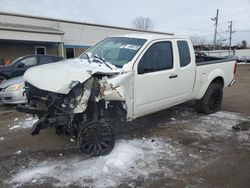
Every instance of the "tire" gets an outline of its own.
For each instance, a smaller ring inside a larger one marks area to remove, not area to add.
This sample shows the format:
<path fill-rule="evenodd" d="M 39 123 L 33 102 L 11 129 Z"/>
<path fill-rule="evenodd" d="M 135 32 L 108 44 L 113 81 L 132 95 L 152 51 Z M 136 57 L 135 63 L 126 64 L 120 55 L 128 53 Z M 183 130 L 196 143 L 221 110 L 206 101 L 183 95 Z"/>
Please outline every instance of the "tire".
<path fill-rule="evenodd" d="M 0 75 L 0 84 L 5 80 L 7 80 L 7 77 L 3 75 Z"/>
<path fill-rule="evenodd" d="M 197 111 L 198 112 L 206 114 L 209 114 L 214 113 L 220 110 L 222 102 L 223 94 L 223 90 L 221 85 L 217 83 L 211 83 L 202 99 L 196 101 L 196 105 Z"/>
<path fill-rule="evenodd" d="M 91 156 L 101 156 L 108 155 L 113 149 L 115 145 L 115 136 L 114 132 L 112 128 L 107 122 L 94 120 L 90 122 L 86 123 L 79 132 L 78 137 L 78 146 L 81 152 L 87 154 Z"/>

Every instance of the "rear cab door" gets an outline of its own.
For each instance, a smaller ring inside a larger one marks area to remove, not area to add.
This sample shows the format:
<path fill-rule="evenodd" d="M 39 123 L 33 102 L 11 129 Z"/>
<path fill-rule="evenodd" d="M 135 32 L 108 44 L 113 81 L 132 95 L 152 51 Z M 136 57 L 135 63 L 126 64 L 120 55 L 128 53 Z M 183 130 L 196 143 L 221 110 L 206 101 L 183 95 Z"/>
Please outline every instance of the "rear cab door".
<path fill-rule="evenodd" d="M 183 47 L 185 49 L 185 44 L 178 44 L 182 47 L 178 47 L 176 39 L 166 39 L 164 40 L 160 40 L 152 41 L 145 49 L 135 64 L 134 69 L 135 74 L 134 81 L 134 118 L 138 117 L 158 111 L 171 106 L 182 102 L 188 99 L 191 95 L 193 89 L 195 74 L 195 68 L 194 61 L 190 55 L 190 51 L 186 52 L 186 56 L 182 54 L 180 58 L 179 51 L 183 51 Z M 185 63 L 187 65 L 180 67 L 180 60 L 185 61 L 182 59 L 187 59 Z M 189 50 L 189 45 L 186 40 L 187 46 Z"/>

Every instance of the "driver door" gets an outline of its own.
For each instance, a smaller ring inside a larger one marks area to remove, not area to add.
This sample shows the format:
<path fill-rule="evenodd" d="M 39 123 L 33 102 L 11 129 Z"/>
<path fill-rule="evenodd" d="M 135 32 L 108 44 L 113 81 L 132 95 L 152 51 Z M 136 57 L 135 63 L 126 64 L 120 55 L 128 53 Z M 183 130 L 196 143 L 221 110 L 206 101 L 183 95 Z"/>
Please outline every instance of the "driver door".
<path fill-rule="evenodd" d="M 135 74 L 134 89 L 134 118 L 146 115 L 166 108 L 176 103 L 182 95 L 180 81 L 178 76 L 179 70 L 179 66 L 176 64 L 177 58 L 173 52 L 177 50 L 176 47 L 172 41 L 162 41 L 158 42 L 155 42 L 149 46 L 137 65 L 137 69 Z"/>

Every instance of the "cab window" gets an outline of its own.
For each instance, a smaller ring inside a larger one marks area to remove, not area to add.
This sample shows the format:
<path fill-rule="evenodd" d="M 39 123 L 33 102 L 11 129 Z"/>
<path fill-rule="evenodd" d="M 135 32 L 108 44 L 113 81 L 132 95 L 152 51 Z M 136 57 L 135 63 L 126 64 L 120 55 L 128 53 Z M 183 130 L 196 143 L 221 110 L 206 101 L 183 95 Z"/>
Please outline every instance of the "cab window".
<path fill-rule="evenodd" d="M 186 41 L 177 41 L 178 48 L 179 52 L 180 64 L 181 67 L 184 67 L 188 65 L 189 63 L 190 65 L 191 60 L 190 56 L 190 52 L 188 44 Z"/>
<path fill-rule="evenodd" d="M 171 42 L 157 42 L 159 43 L 154 43 L 146 52 L 143 56 L 138 65 L 138 74 L 142 74 L 152 72 L 165 70 L 172 69 L 173 67 L 173 57 L 172 46 Z"/>

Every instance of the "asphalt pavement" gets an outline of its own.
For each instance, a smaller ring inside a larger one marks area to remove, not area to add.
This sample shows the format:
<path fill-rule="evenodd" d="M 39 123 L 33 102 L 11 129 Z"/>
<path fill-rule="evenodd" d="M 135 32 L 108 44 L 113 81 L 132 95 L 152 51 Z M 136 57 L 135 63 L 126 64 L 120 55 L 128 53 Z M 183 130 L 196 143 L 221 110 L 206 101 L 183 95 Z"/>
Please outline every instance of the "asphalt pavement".
<path fill-rule="evenodd" d="M 16 112 L 13 106 L 0 106 L 0 187 L 103 187 L 225 187 L 250 187 L 250 181 L 250 103 L 249 99 L 250 87 L 250 65 L 240 65 L 236 77 L 236 83 L 233 87 L 224 89 L 224 99 L 221 111 L 210 115 L 199 114 L 195 110 L 193 101 L 139 119 L 131 124 L 117 128 L 119 132 L 114 150 L 109 156 L 91 158 L 80 153 L 77 149 L 75 141 L 69 137 L 56 135 L 53 127 L 41 131 L 39 136 L 30 136 L 31 126 L 37 121 L 36 117 Z M 231 127 L 237 126 L 245 128 L 236 130 Z"/>

